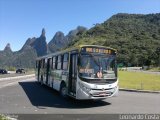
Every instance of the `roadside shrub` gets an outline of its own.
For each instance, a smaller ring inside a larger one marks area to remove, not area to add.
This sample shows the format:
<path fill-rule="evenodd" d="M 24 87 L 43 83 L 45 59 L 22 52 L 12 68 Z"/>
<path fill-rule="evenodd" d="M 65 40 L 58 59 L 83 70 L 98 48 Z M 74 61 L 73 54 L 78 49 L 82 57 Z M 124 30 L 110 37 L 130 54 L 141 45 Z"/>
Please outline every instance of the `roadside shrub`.
<path fill-rule="evenodd" d="M 9 71 L 16 71 L 16 68 L 11 66 L 6 69 Z"/>

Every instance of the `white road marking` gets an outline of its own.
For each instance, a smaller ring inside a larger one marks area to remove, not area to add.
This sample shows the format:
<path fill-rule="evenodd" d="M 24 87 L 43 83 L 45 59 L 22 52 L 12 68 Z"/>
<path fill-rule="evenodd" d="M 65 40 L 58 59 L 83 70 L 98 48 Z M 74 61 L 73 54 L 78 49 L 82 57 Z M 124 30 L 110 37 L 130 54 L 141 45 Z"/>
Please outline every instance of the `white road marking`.
<path fill-rule="evenodd" d="M 36 74 L 33 74 L 29 75 L 19 76 L 13 77 L 1 78 L 0 77 L 0 81 L 3 81 L 16 79 L 29 77 L 34 77 L 35 75 Z"/>
<path fill-rule="evenodd" d="M 18 80 L 4 85 L 0 86 L 0 88 L 2 88 L 15 85 L 19 83 L 17 82 L 19 82 L 32 81 L 33 79 L 34 78 L 31 78 L 23 80 Z"/>

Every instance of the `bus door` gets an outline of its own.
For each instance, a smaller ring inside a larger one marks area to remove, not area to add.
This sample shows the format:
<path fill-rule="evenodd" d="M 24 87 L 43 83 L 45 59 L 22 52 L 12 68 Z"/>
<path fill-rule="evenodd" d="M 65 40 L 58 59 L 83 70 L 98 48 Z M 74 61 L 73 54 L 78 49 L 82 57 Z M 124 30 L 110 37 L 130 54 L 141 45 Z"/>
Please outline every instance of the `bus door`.
<path fill-rule="evenodd" d="M 78 54 L 76 53 L 71 53 L 70 56 L 70 65 L 69 69 L 70 67 L 69 72 L 69 91 L 70 95 L 71 95 L 75 96 L 76 94 L 76 88 L 77 74 L 77 66 Z"/>

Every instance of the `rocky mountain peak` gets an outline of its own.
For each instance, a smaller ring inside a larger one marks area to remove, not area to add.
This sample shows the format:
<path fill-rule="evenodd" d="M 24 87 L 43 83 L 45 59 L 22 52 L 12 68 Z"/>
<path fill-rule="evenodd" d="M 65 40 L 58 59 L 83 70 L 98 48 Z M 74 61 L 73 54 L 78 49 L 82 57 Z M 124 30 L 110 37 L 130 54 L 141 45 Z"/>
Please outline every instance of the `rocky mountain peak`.
<path fill-rule="evenodd" d="M 53 38 L 55 40 L 63 40 L 64 38 L 65 37 L 63 32 L 60 31 L 56 32 L 56 33 Z"/>
<path fill-rule="evenodd" d="M 47 51 L 48 47 L 47 49 L 47 44 L 45 34 L 45 30 L 43 27 L 40 37 L 36 38 L 37 37 L 29 38 L 28 38 L 26 42 L 22 48 L 21 51 L 27 50 L 32 48 L 33 49 L 36 51 L 37 55 L 37 56 L 41 56 L 46 55 L 48 50 Z"/>
<path fill-rule="evenodd" d="M 46 34 L 44 27 L 42 30 L 41 36 L 45 37 L 45 32 Z"/>
<path fill-rule="evenodd" d="M 7 51 L 12 52 L 10 45 L 10 43 L 7 43 L 6 48 L 5 46 L 4 51 Z"/>
<path fill-rule="evenodd" d="M 50 42 L 48 43 L 48 47 L 50 52 L 54 52 L 60 49 L 61 48 L 63 47 L 61 46 L 65 46 L 65 41 L 66 39 L 64 33 L 60 31 L 59 31 L 57 32 L 56 32 L 54 36 Z"/>
<path fill-rule="evenodd" d="M 64 33 L 60 31 L 56 32 L 55 36 L 59 36 L 63 35 L 64 37 Z"/>
<path fill-rule="evenodd" d="M 70 42 L 74 41 L 77 36 L 83 34 L 83 32 L 84 32 L 88 29 L 82 26 L 78 26 L 76 29 L 72 30 L 65 36 L 63 32 L 60 31 L 56 32 L 56 33 L 53 38 L 48 44 L 48 48 L 50 52 L 54 52 L 62 49 L 66 47 L 67 47 Z"/>
<path fill-rule="evenodd" d="M 32 42 L 31 47 L 33 47 L 36 51 L 38 56 L 42 56 L 47 54 L 47 45 L 45 33 L 45 29 L 43 27 L 41 35 L 39 38 L 37 38 Z"/>
<path fill-rule="evenodd" d="M 32 46 L 32 45 L 36 39 L 35 37 L 31 38 L 28 38 L 23 46 L 21 50 L 27 49 Z"/>

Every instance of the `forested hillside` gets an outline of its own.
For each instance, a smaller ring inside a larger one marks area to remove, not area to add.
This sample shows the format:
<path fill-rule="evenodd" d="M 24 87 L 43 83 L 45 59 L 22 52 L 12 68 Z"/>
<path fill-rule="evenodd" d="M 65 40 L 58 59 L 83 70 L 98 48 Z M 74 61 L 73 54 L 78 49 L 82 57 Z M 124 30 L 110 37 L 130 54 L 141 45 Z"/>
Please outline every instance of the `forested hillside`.
<path fill-rule="evenodd" d="M 153 65 L 157 66 L 160 65 L 160 15 L 159 13 L 157 14 L 150 14 L 146 15 L 136 14 L 118 14 L 113 16 L 102 24 L 97 24 L 92 28 L 85 32 L 77 38 L 74 42 L 70 43 L 70 46 L 76 46 L 82 44 L 91 44 L 108 46 L 117 49 L 118 53 L 118 63 L 122 63 L 126 66 L 138 66 L 149 65 Z"/>

